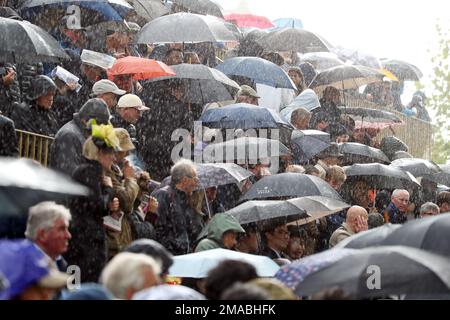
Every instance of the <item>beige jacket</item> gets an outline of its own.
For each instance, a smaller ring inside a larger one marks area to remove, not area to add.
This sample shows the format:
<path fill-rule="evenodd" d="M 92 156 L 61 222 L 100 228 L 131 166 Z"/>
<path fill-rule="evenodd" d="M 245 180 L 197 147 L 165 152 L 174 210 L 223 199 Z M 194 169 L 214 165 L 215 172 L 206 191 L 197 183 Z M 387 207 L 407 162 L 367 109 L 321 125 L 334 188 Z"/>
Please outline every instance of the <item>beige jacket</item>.
<path fill-rule="evenodd" d="M 341 241 L 355 234 L 346 223 L 343 223 L 342 226 L 335 230 L 331 236 L 329 242 L 329 247 L 331 248 Z"/>

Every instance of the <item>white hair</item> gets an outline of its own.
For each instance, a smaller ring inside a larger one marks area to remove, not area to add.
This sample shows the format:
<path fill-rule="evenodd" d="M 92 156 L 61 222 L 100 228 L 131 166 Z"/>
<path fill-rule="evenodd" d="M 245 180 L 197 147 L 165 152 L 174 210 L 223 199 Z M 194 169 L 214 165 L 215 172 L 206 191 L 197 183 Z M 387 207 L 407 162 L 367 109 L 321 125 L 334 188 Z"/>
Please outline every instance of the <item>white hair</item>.
<path fill-rule="evenodd" d="M 181 182 L 182 178 L 187 176 L 191 176 L 193 172 L 197 171 L 196 170 L 196 166 L 191 160 L 187 159 L 181 159 L 178 161 L 172 166 L 171 171 L 171 181 L 175 184 Z"/>
<path fill-rule="evenodd" d="M 392 192 L 392 196 L 391 196 L 392 198 L 400 196 L 400 194 L 404 193 L 408 194 L 408 198 L 410 196 L 409 192 L 407 190 L 403 189 L 396 189 Z"/>
<path fill-rule="evenodd" d="M 61 218 L 68 224 L 71 219 L 71 215 L 69 209 L 63 206 L 51 201 L 46 201 L 38 204 L 34 206 L 29 208 L 29 212 L 25 234 L 26 238 L 35 241 L 40 230 L 47 230 L 52 228 L 56 220 Z"/>
<path fill-rule="evenodd" d="M 117 299 L 126 299 L 127 290 L 132 289 L 135 291 L 139 291 L 146 288 L 144 286 L 145 280 L 143 270 L 146 269 L 150 269 L 155 276 L 156 279 L 161 272 L 161 265 L 155 261 L 152 257 L 144 254 L 138 253 L 123 252 L 118 254 L 106 265 L 101 274 L 100 281 Z"/>

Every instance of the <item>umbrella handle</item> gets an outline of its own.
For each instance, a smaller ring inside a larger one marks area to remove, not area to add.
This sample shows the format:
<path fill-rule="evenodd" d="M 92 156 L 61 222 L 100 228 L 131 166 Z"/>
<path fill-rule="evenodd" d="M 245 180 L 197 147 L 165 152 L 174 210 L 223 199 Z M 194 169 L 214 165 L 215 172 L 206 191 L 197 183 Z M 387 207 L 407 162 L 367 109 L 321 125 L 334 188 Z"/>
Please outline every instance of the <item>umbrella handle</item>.
<path fill-rule="evenodd" d="M 207 197 L 206 190 L 207 189 L 203 188 L 205 199 L 207 207 L 209 219 L 211 219 L 211 212 L 208 199 Z"/>

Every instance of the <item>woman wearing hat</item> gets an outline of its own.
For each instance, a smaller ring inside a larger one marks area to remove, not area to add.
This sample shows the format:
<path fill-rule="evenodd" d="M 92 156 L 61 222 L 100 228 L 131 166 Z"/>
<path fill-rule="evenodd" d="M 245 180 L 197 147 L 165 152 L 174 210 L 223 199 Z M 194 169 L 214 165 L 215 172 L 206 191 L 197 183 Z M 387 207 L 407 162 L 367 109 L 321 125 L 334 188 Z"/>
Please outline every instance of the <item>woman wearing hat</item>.
<path fill-rule="evenodd" d="M 92 135 L 84 143 L 82 153 L 87 162 L 77 167 L 72 175 L 74 179 L 90 188 L 91 194 L 87 197 L 79 197 L 71 200 L 70 207 L 73 219 L 71 226 L 72 239 L 69 245 L 69 249 L 65 257 L 69 264 L 78 265 L 81 270 L 81 282 L 97 282 L 102 269 L 107 261 L 107 241 L 106 234 L 103 224 L 103 217 L 109 216 L 110 211 L 115 212 L 119 209 L 118 200 L 113 198 L 113 186 L 111 178 L 106 175 L 111 169 L 115 159 L 115 152 L 120 150 L 119 141 L 111 125 L 97 125 L 93 122 L 92 127 Z"/>

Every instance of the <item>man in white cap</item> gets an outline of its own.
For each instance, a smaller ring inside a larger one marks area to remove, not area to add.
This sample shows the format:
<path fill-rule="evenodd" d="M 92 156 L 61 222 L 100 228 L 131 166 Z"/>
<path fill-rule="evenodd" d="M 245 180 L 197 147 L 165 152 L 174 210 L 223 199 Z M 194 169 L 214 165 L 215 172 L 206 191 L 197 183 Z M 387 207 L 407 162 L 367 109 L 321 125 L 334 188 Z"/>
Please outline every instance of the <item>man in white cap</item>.
<path fill-rule="evenodd" d="M 109 110 L 114 110 L 117 103 L 117 96 L 125 95 L 126 91 L 125 90 L 121 90 L 115 83 L 107 79 L 103 79 L 98 81 L 94 84 L 92 88 L 92 92 L 91 96 L 95 98 L 99 98 L 104 100 L 108 106 Z"/>
<path fill-rule="evenodd" d="M 118 127 L 127 128 L 131 124 L 135 125 L 141 117 L 143 111 L 146 111 L 150 109 L 144 105 L 141 99 L 137 95 L 131 94 L 125 94 L 120 98 L 116 107 L 116 112 L 112 121 L 114 127 Z"/>

